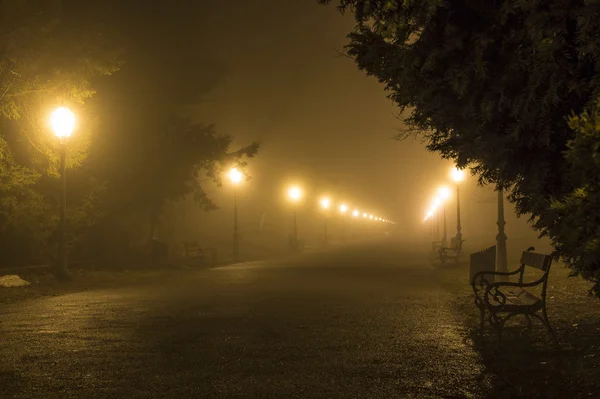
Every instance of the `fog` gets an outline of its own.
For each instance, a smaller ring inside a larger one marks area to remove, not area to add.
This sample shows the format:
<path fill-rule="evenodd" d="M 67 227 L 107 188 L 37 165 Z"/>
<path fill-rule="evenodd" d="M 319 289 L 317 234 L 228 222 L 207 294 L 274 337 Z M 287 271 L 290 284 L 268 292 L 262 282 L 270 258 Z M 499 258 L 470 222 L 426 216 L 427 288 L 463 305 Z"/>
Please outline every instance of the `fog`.
<path fill-rule="evenodd" d="M 177 99 L 168 104 L 196 121 L 216 124 L 217 131 L 235 136 L 234 147 L 259 141 L 261 145 L 258 156 L 250 160 L 247 170 L 252 179 L 238 189 L 239 218 L 244 252 L 285 249 L 292 219 L 292 209 L 285 196 L 285 189 L 291 182 L 301 185 L 307 194 L 298 210 L 299 235 L 309 244 L 317 242 L 322 232 L 323 219 L 317 205 L 318 198 L 325 194 L 352 207 L 394 221 L 394 235 L 425 245 L 431 239 L 429 227 L 423 221 L 427 206 L 439 185 L 450 185 L 449 173 L 452 163 L 424 150 L 424 144 L 416 140 L 397 141 L 392 139 L 402 124 L 396 107 L 387 99 L 383 86 L 357 69 L 352 60 L 339 54 L 353 25 L 351 17 L 341 15 L 332 7 L 323 7 L 310 0 L 204 1 L 198 3 L 162 0 L 152 4 L 131 2 L 126 5 L 115 2 L 104 11 L 123 32 L 126 38 L 128 62 L 109 84 L 111 94 L 98 90 L 99 103 L 109 98 L 112 104 L 120 103 L 122 97 L 140 99 L 140 103 L 165 102 L 175 93 Z M 219 188 L 207 181 L 205 188 L 221 209 L 206 213 L 185 201 L 170 205 L 162 220 L 157 238 L 175 244 L 192 239 L 229 250 L 233 221 L 233 189 L 225 183 Z M 496 196 L 491 188 L 477 187 L 476 178 L 470 177 L 461 185 L 462 229 L 468 251 L 480 249 L 494 243 L 496 232 Z M 536 242 L 536 233 L 528 227 L 526 218 L 516 219 L 513 207 L 506 203 L 505 214 L 509 251 L 514 254 L 533 244 L 547 249 L 548 242 Z M 456 232 L 456 208 L 453 196 L 447 206 L 448 237 Z M 339 238 L 344 230 L 349 234 L 359 228 L 333 220 L 331 234 Z M 147 65 L 144 74 L 137 73 L 141 65 Z"/>

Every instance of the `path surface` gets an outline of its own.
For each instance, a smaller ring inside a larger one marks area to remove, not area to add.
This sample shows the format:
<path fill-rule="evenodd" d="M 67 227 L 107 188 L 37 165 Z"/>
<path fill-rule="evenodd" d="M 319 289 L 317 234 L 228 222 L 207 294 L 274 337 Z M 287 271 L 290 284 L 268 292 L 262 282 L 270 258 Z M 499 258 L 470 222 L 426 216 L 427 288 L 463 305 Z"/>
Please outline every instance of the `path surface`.
<path fill-rule="evenodd" d="M 426 260 L 392 243 L 369 244 L 281 261 L 257 262 L 206 270 L 186 272 L 172 279 L 133 288 L 101 290 L 33 300 L 0 308 L 0 398 L 368 398 L 482 398 L 478 381 L 482 367 L 477 355 L 464 341 L 465 332 L 451 312 L 448 295 L 435 279 L 435 271 Z"/>

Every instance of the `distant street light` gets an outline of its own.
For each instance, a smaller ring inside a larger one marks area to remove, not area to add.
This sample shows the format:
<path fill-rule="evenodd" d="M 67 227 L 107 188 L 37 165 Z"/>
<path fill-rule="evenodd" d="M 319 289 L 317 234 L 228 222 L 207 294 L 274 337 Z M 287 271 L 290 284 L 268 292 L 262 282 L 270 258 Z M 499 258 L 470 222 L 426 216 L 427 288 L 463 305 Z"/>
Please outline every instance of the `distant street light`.
<path fill-rule="evenodd" d="M 298 239 L 297 216 L 297 204 L 301 199 L 303 195 L 302 189 L 297 186 L 291 186 L 288 191 L 288 195 L 289 199 L 293 202 L 294 206 L 293 223 L 293 245 L 295 249 L 298 243 Z"/>
<path fill-rule="evenodd" d="M 450 196 L 450 189 L 446 187 L 441 187 L 439 190 L 439 196 L 442 201 L 443 209 L 443 230 L 442 247 L 446 247 L 447 245 L 447 230 L 446 207 L 446 201 Z"/>
<path fill-rule="evenodd" d="M 239 242 L 238 219 L 237 194 L 237 188 L 243 179 L 243 173 L 237 168 L 232 168 L 228 173 L 228 177 L 230 181 L 234 187 L 234 212 L 233 251 L 233 255 L 234 261 L 239 261 Z"/>
<path fill-rule="evenodd" d="M 460 245 L 462 245 L 461 221 L 460 206 L 459 185 L 464 179 L 464 171 L 457 168 L 453 168 L 451 172 L 451 176 L 453 180 L 456 184 L 456 192 L 457 214 L 457 239 Z"/>
<path fill-rule="evenodd" d="M 358 217 L 360 213 L 359 212 L 358 210 L 354 210 L 352 214 L 353 217 Z"/>
<path fill-rule="evenodd" d="M 67 107 L 59 107 L 51 114 L 50 123 L 55 135 L 60 139 L 60 171 L 62 187 L 62 196 L 60 204 L 59 226 L 58 237 L 58 258 L 55 267 L 56 276 L 63 279 L 69 279 L 70 277 L 68 270 L 68 255 L 66 241 L 66 231 L 67 227 L 66 214 L 66 199 L 67 195 L 66 168 L 66 144 L 68 139 L 71 135 L 75 127 L 76 119 L 73 113 Z"/>
<path fill-rule="evenodd" d="M 362 217 L 363 215 L 363 218 L 367 218 L 368 214 L 367 216 L 367 213 L 363 213 Z"/>
<path fill-rule="evenodd" d="M 341 204 L 339 208 L 340 212 L 343 214 L 345 214 L 348 210 L 348 209 L 347 205 L 343 204 Z"/>
<path fill-rule="evenodd" d="M 323 197 L 320 201 L 321 208 L 322 208 L 325 214 L 324 215 L 324 243 L 326 247 L 328 244 L 328 228 L 327 223 L 328 215 L 328 211 L 330 208 L 331 204 L 331 200 L 327 197 Z"/>

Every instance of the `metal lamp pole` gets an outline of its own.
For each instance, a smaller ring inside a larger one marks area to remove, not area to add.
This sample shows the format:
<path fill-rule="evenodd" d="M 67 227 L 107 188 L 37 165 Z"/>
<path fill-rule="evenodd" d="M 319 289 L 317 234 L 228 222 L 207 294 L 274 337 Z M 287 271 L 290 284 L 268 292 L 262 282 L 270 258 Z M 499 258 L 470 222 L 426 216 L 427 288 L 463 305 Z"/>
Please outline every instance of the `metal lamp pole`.
<path fill-rule="evenodd" d="M 62 191 L 61 193 L 58 238 L 58 252 L 57 274 L 63 278 L 67 278 L 68 274 L 68 256 L 66 238 L 67 223 L 66 216 L 67 179 L 66 178 L 66 139 L 61 137 L 60 152 L 60 170 Z"/>
<path fill-rule="evenodd" d="M 238 189 L 234 188 L 234 215 L 233 238 L 233 255 L 234 261 L 239 261 L 239 240 L 238 217 L 237 194 L 237 190 Z"/>
<path fill-rule="evenodd" d="M 460 204 L 459 188 L 459 184 L 457 184 L 456 187 L 456 192 L 457 212 L 457 238 L 460 244 L 462 242 L 461 223 Z"/>
<path fill-rule="evenodd" d="M 506 244 L 507 238 L 504 228 L 505 228 L 504 209 L 504 194 L 503 189 L 498 189 L 498 218 L 497 223 L 498 229 L 498 233 L 496 237 L 497 244 L 497 248 L 496 271 L 503 272 L 507 272 L 507 248 Z"/>
<path fill-rule="evenodd" d="M 293 218 L 293 235 L 294 243 L 296 243 L 298 238 L 297 223 L 297 209 L 294 205 Z"/>
<path fill-rule="evenodd" d="M 444 201 L 443 208 L 443 231 L 442 246 L 445 247 L 447 246 L 447 228 L 446 209 L 446 204 Z"/>
<path fill-rule="evenodd" d="M 58 234 L 57 261 L 54 268 L 56 276 L 61 279 L 70 279 L 68 268 L 68 255 L 67 240 L 66 236 L 67 232 L 66 203 L 67 192 L 66 171 L 66 152 L 67 140 L 71 135 L 75 127 L 75 116 L 67 107 L 59 107 L 50 115 L 50 124 L 60 141 L 59 154 L 60 152 L 60 163 L 61 193 L 59 217 Z"/>
<path fill-rule="evenodd" d="M 326 214 L 324 216 L 324 245 L 327 246 L 328 244 L 328 223 L 327 218 L 328 218 Z"/>

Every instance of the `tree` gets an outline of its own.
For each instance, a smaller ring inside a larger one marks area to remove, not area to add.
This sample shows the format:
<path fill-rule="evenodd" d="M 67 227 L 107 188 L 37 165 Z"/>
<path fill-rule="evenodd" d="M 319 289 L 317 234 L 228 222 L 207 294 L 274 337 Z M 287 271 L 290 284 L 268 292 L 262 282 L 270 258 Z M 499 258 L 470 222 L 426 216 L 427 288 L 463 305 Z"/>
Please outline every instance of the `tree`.
<path fill-rule="evenodd" d="M 591 281 L 600 281 L 600 269 L 597 264 L 600 257 L 600 188 L 600 129 L 600 106 L 597 104 L 591 109 L 569 119 L 569 125 L 576 133 L 575 137 L 569 142 L 566 157 L 570 167 L 569 174 L 573 188 L 570 193 L 552 202 L 551 211 L 557 222 L 550 231 L 559 252 L 563 254 L 576 273 Z M 600 296 L 599 285 L 595 284 L 593 288 L 594 293 Z"/>
<path fill-rule="evenodd" d="M 20 253 L 38 252 L 45 257 L 50 254 L 51 239 L 57 220 L 57 204 L 54 193 L 59 193 L 57 166 L 58 161 L 57 140 L 48 129 L 47 118 L 51 107 L 63 103 L 75 108 L 80 115 L 86 112 L 83 102 L 94 94 L 93 81 L 97 76 L 113 74 L 119 68 L 117 40 L 102 31 L 99 21 L 91 18 L 77 2 L 72 0 L 1 0 L 0 5 L 0 192 L 2 196 L 0 203 L 0 232 L 5 249 L 18 249 Z M 70 170 L 81 165 L 86 158 L 94 126 L 88 117 L 85 123 L 80 124 L 77 134 L 69 143 L 67 166 Z M 88 194 L 83 202 L 71 201 L 69 217 L 75 221 L 80 213 L 89 210 Z M 13 245 L 15 240 L 22 243 L 21 247 Z M 97 191 L 99 187 L 93 187 L 89 193 Z"/>
<path fill-rule="evenodd" d="M 421 133 L 429 150 L 439 152 L 443 158 L 454 159 L 459 167 L 470 167 L 483 185 L 487 183 L 511 190 L 510 200 L 515 203 L 518 213 L 531 215 L 530 221 L 542 236 L 548 236 L 574 272 L 595 283 L 595 292 L 600 295 L 600 255 L 591 248 L 600 236 L 600 232 L 590 229 L 577 234 L 578 245 L 566 236 L 587 222 L 583 216 L 566 218 L 557 216 L 557 209 L 572 203 L 576 190 L 586 186 L 588 195 L 597 182 L 592 179 L 575 183 L 572 176 L 573 156 L 564 156 L 578 141 L 578 122 L 567 122 L 571 113 L 580 114 L 591 108 L 599 95 L 600 21 L 594 17 L 600 13 L 600 3 L 596 1 L 570 0 L 477 1 L 473 0 L 440 1 L 436 0 L 339 0 L 338 10 L 354 12 L 356 27 L 349 35 L 348 53 L 362 70 L 384 83 L 389 95 L 405 116 L 407 127 L 398 137 Z"/>
<path fill-rule="evenodd" d="M 191 197 L 200 208 L 207 211 L 217 209 L 217 205 L 209 198 L 203 188 L 204 183 L 221 184 L 222 168 L 234 164 L 245 167 L 245 158 L 253 157 L 259 148 L 256 143 L 231 151 L 232 136 L 216 133 L 213 125 L 194 123 L 183 117 L 147 113 L 143 119 L 134 116 L 133 130 L 126 126 L 109 131 L 92 149 L 90 156 L 91 173 L 106 182 L 105 217 L 103 221 L 104 231 L 114 236 L 118 231 L 121 238 L 119 245 L 127 244 L 133 235 L 145 231 L 149 243 L 153 238 L 167 203 Z M 110 239 L 96 240 L 101 247 L 100 252 L 107 253 L 112 251 Z M 126 128 L 128 134 L 121 134 Z"/>

